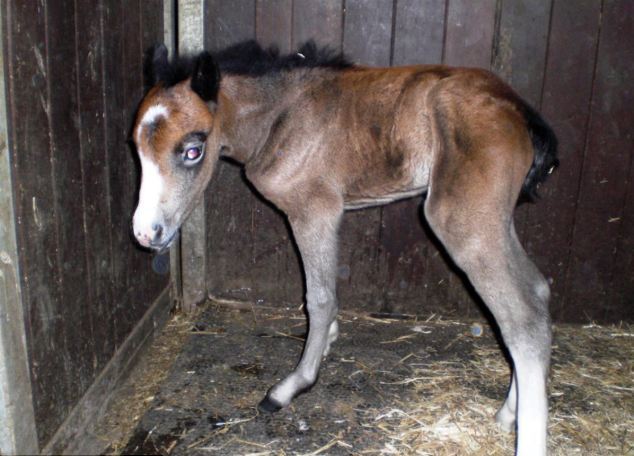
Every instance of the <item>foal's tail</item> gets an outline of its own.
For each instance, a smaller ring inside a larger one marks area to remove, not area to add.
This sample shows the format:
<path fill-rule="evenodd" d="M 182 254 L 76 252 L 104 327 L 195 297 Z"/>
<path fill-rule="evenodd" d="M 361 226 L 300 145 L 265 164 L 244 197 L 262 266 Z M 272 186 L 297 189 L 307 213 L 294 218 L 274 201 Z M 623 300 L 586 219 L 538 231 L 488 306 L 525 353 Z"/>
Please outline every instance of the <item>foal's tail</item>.
<path fill-rule="evenodd" d="M 559 164 L 557 153 L 558 140 L 555 134 L 551 128 L 535 109 L 523 102 L 521 108 L 527 123 L 527 127 L 533 144 L 534 154 L 532 165 L 524 181 L 518 202 L 534 201 L 539 197 L 537 190 L 540 183 L 544 182 L 547 178 Z"/>

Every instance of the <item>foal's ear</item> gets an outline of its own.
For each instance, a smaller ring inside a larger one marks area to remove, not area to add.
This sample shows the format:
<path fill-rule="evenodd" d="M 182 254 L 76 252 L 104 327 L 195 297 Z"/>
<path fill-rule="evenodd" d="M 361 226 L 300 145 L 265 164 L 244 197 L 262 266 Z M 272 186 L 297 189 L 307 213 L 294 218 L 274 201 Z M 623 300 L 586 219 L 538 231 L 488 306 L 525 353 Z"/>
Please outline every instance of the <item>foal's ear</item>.
<path fill-rule="evenodd" d="M 217 103 L 217 98 L 220 82 L 220 75 L 219 68 L 210 53 L 203 51 L 197 58 L 195 63 L 194 70 L 191 80 L 191 89 L 206 102 L 212 101 Z"/>
<path fill-rule="evenodd" d="M 171 77 L 172 70 L 168 61 L 168 50 L 164 44 L 158 44 L 148 49 L 146 52 L 144 64 L 144 71 L 145 83 L 147 90 L 162 81 L 166 81 Z"/>

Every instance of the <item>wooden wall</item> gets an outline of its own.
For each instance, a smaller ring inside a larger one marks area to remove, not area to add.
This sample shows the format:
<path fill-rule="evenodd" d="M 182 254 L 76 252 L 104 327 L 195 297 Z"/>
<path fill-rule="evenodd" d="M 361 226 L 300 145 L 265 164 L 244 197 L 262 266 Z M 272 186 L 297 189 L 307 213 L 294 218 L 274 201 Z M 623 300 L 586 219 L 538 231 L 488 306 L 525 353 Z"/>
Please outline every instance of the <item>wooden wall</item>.
<path fill-rule="evenodd" d="M 26 331 L 36 424 L 40 448 L 44 447 L 152 304 L 168 285 L 170 277 L 156 275 L 151 268 L 152 256 L 137 249 L 130 239 L 130 224 L 139 178 L 128 139 L 133 115 L 142 94 L 142 51 L 149 45 L 163 40 L 163 7 L 161 1 L 129 0 L 58 0 L 52 1 L 3 1 L 5 64 L 13 182 Z"/>
<path fill-rule="evenodd" d="M 343 51 L 356 62 L 374 65 L 397 65 L 413 63 L 442 63 L 490 68 L 503 77 L 550 121 L 560 138 L 561 167 L 542 190 L 543 199 L 539 203 L 518 208 L 516 220 L 524 245 L 553 285 L 552 314 L 557 321 L 569 322 L 634 320 L 634 137 L 630 131 L 634 121 L 632 78 L 634 74 L 634 2 L 627 0 L 483 0 L 476 2 L 468 0 L 238 0 L 230 2 L 206 0 L 206 42 L 208 49 L 218 49 L 242 39 L 255 38 L 266 45 L 275 43 L 285 52 L 309 38 Z M 343 223 L 338 286 L 342 307 L 375 311 L 477 315 L 477 306 L 420 221 L 419 200 L 409 200 L 381 208 L 348 213 Z M 225 163 L 207 192 L 208 236 L 207 280 L 209 292 L 278 305 L 299 304 L 302 294 L 300 270 L 284 221 L 277 212 L 250 192 L 237 168 Z"/>

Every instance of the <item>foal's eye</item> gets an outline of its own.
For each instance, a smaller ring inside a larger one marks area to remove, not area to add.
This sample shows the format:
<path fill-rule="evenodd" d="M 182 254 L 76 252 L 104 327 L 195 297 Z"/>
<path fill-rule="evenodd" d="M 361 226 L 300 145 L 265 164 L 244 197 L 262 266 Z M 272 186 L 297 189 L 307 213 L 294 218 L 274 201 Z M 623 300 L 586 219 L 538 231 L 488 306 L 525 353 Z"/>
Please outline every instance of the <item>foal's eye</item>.
<path fill-rule="evenodd" d="M 200 148 L 196 147 L 191 147 L 193 148 L 189 148 L 186 152 L 186 159 L 191 160 L 195 160 L 200 156 L 201 152 Z"/>
<path fill-rule="evenodd" d="M 185 150 L 183 158 L 185 162 L 185 164 L 190 165 L 197 163 L 202 157 L 203 153 L 202 147 L 194 146 L 196 147 L 190 147 Z"/>

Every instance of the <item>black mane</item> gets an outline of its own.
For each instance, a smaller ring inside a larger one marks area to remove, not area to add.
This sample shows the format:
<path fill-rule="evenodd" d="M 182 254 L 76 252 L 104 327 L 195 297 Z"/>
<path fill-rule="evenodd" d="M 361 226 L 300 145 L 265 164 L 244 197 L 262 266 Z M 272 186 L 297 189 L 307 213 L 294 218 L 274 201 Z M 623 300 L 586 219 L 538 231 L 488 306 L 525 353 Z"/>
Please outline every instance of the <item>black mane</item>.
<path fill-rule="evenodd" d="M 335 70 L 339 70 L 351 67 L 352 63 L 341 54 L 328 47 L 318 47 L 312 40 L 305 43 L 295 52 L 285 55 L 280 55 L 279 49 L 273 46 L 265 49 L 254 40 L 249 40 L 231 46 L 212 55 L 222 74 L 244 75 L 257 77 L 301 68 L 329 68 Z M 162 72 L 160 80 L 166 87 L 172 86 L 192 76 L 198 56 L 188 56 L 172 59 L 168 69 Z M 149 51 L 147 64 L 152 58 L 152 50 Z M 153 66 L 145 64 L 146 69 Z M 150 79 L 146 76 L 146 80 L 150 81 Z"/>
<path fill-rule="evenodd" d="M 255 40 L 249 40 L 232 46 L 213 55 L 220 68 L 221 72 L 240 75 L 257 76 L 300 68 L 328 68 L 339 70 L 351 67 L 352 63 L 341 54 L 328 47 L 318 47 L 312 40 L 305 43 L 295 52 L 281 56 L 278 49 L 274 46 L 264 50 Z"/>

